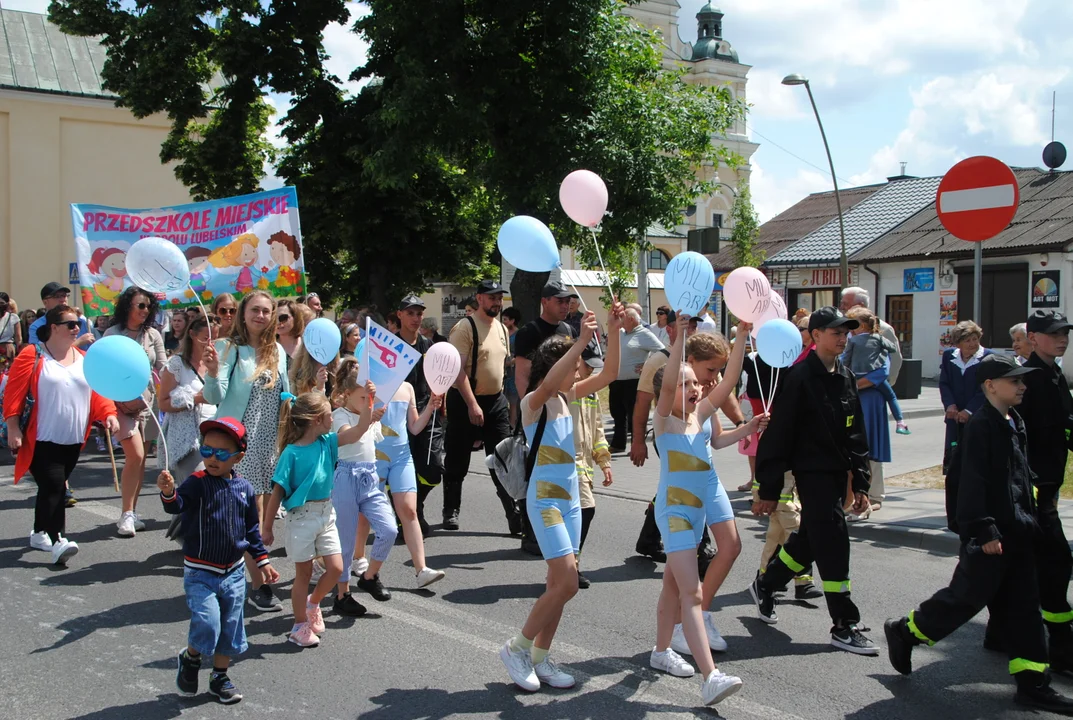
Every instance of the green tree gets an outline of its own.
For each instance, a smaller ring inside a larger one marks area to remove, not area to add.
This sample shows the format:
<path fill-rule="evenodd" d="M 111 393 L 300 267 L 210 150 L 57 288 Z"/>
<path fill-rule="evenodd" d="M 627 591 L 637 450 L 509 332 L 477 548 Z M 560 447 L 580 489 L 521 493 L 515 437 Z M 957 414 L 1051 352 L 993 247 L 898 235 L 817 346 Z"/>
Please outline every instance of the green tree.
<path fill-rule="evenodd" d="M 732 231 L 730 241 L 732 245 L 735 266 L 759 267 L 766 258 L 766 251 L 755 248 L 760 232 L 760 225 L 758 217 L 751 200 L 751 192 L 748 185 L 744 180 L 738 183 L 736 199 L 731 211 Z"/>

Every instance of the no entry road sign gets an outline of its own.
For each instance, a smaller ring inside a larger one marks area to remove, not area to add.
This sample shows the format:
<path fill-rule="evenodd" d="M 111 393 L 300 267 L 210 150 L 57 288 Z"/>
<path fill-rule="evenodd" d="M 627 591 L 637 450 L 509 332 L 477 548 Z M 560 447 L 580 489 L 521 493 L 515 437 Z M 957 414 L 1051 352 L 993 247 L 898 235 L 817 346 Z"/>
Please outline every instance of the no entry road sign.
<path fill-rule="evenodd" d="M 944 227 L 954 236 L 963 240 L 978 242 L 991 238 L 1003 231 L 1015 217 L 1019 203 L 1019 188 L 1017 178 L 1009 167 L 1001 161 L 990 157 L 978 156 L 963 160 L 950 169 L 943 178 L 937 190 L 936 206 L 939 218 Z"/>

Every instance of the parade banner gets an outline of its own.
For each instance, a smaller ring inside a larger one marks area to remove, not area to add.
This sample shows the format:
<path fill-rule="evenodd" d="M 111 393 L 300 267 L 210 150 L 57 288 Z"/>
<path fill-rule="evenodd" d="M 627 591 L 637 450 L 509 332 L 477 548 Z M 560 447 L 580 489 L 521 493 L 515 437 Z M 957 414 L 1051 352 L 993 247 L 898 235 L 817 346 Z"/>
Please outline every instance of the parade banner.
<path fill-rule="evenodd" d="M 276 297 L 290 297 L 305 294 L 306 284 L 296 191 L 292 186 L 275 190 L 217 200 L 153 209 L 126 209 L 75 203 L 71 207 L 79 280 L 84 311 L 87 316 L 112 315 L 118 297 L 131 283 L 126 270 L 126 253 L 135 242 L 144 237 L 160 237 L 172 242 L 182 251 L 190 267 L 190 287 L 167 294 L 163 303 L 166 308 L 196 307 L 195 292 L 207 306 L 218 295 L 229 292 L 239 297 L 254 290 L 264 290 Z"/>

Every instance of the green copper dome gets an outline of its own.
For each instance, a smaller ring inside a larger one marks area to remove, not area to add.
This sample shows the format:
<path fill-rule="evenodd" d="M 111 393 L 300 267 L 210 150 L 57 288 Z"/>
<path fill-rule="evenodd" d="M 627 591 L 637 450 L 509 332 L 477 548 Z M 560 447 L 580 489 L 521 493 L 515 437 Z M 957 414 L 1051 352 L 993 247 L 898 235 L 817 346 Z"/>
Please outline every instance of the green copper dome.
<path fill-rule="evenodd" d="M 738 63 L 740 58 L 729 42 L 725 41 L 722 36 L 722 20 L 724 13 L 709 2 L 700 9 L 696 16 L 698 24 L 698 38 L 693 47 L 692 61 L 698 61 L 708 59 L 717 59 Z"/>

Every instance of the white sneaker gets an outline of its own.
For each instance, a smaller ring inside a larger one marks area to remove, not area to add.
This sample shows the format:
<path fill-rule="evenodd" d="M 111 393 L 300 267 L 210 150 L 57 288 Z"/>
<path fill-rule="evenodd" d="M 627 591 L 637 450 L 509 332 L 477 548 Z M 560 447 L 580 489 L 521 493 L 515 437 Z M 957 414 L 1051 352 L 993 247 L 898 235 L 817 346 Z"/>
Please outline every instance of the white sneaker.
<path fill-rule="evenodd" d="M 561 689 L 573 688 L 576 683 L 575 678 L 571 675 L 563 671 L 547 657 L 542 662 L 534 666 L 534 671 L 537 677 L 540 682 L 554 688 Z"/>
<path fill-rule="evenodd" d="M 684 636 L 683 627 L 681 623 L 675 625 L 670 644 L 670 649 L 681 655 L 688 656 L 692 656 L 692 653 Z"/>
<path fill-rule="evenodd" d="M 327 569 L 315 558 L 312 563 L 312 573 L 311 575 L 310 584 L 316 584 L 325 573 Z"/>
<path fill-rule="evenodd" d="M 727 643 L 715 625 L 710 611 L 703 612 L 704 625 L 708 639 L 709 646 L 712 651 L 719 652 L 726 652 L 728 648 Z"/>
<path fill-rule="evenodd" d="M 529 692 L 537 692 L 541 686 L 533 667 L 529 650 L 517 651 L 512 650 L 510 646 L 510 640 L 500 649 L 499 654 L 501 660 L 505 666 L 514 684 L 520 688 Z"/>
<path fill-rule="evenodd" d="M 139 532 L 144 530 L 146 526 L 144 522 L 136 512 L 134 512 L 134 529 Z"/>
<path fill-rule="evenodd" d="M 650 667 L 657 670 L 668 673 L 674 676 L 686 678 L 694 675 L 694 667 L 689 663 L 677 652 L 672 647 L 662 652 L 658 652 L 654 646 L 650 656 Z"/>
<path fill-rule="evenodd" d="M 418 586 L 422 588 L 437 582 L 445 577 L 445 573 L 446 572 L 425 567 L 416 575 L 418 584 Z"/>
<path fill-rule="evenodd" d="M 702 698 L 705 705 L 715 705 L 740 690 L 743 684 L 740 678 L 724 674 L 721 670 L 715 669 L 704 681 L 702 687 Z"/>
<path fill-rule="evenodd" d="M 362 577 L 369 567 L 369 561 L 363 557 L 361 558 L 357 558 L 352 561 L 351 568 L 351 575 L 357 577 Z"/>
<path fill-rule="evenodd" d="M 123 512 L 120 519 L 117 523 L 117 534 L 123 537 L 134 537 L 136 533 L 135 513 L 131 511 Z"/>
<path fill-rule="evenodd" d="M 76 554 L 79 548 L 75 542 L 66 539 L 61 536 L 59 540 L 51 547 L 52 559 L 53 565 L 65 565 L 68 559 Z"/>
<path fill-rule="evenodd" d="M 51 551 L 53 547 L 53 544 L 47 532 L 33 532 L 30 536 L 30 545 L 32 549 L 43 551 Z"/>

